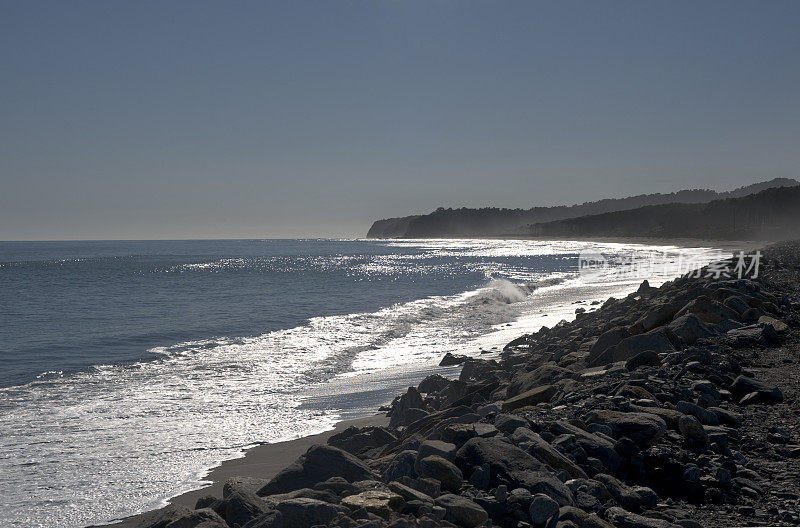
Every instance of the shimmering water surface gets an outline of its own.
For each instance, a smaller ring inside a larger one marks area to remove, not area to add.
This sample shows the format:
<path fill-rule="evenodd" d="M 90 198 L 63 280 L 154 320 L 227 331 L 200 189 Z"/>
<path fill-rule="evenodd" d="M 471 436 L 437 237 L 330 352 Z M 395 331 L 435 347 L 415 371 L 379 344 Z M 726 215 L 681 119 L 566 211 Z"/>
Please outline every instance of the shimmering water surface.
<path fill-rule="evenodd" d="M 585 283 L 577 277 L 577 255 L 590 247 L 623 257 L 654 249 L 636 245 L 494 240 L 380 241 L 350 240 L 244 240 L 240 241 L 191 241 L 0 243 L 0 525 L 12 527 L 48 526 L 75 527 L 112 520 L 158 506 L 168 497 L 199 486 L 206 470 L 258 443 L 288 439 L 325 430 L 340 418 L 368 414 L 398 391 L 436 369 L 439 358 L 447 351 L 474 354 L 495 350 L 520 333 L 573 316 L 576 301 L 598 300 L 632 291 L 642 278 Z M 655 284 L 669 277 L 654 271 L 649 277 Z M 711 253 L 707 248 L 692 250 L 701 260 Z"/>

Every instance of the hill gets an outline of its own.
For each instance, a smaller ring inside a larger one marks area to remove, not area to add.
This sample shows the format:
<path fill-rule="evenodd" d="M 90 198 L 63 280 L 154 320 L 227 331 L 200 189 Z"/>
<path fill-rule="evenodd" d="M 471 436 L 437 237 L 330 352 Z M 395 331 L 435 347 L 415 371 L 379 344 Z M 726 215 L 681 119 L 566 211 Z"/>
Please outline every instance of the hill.
<path fill-rule="evenodd" d="M 532 236 L 567 238 L 608 237 L 639 237 L 694 238 L 732 240 L 782 240 L 800 236 L 800 186 L 772 188 L 741 197 L 716 200 L 706 204 L 669 204 L 643 207 L 635 209 L 529 225 L 526 229 L 526 234 Z"/>
<path fill-rule="evenodd" d="M 798 185 L 798 181 L 785 178 L 777 178 L 766 182 L 762 182 L 725 192 L 703 189 L 682 190 L 674 193 L 659 193 L 607 199 L 568 206 L 536 207 L 529 209 L 483 208 L 440 208 L 429 214 L 377 220 L 367 232 L 367 238 L 447 238 L 516 235 L 526 234 L 528 225 L 651 206 L 675 203 L 696 204 L 707 203 L 720 198 L 737 198 L 770 188 Z"/>

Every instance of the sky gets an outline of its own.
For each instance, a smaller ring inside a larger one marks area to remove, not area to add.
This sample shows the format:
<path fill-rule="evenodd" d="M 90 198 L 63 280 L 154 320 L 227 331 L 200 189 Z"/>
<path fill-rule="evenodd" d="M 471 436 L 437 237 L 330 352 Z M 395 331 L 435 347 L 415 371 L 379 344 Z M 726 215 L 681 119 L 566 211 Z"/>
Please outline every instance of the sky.
<path fill-rule="evenodd" d="M 374 219 L 463 206 L 533 207 L 692 188 L 728 189 L 777 177 L 800 177 L 800 2 L 792 1 L 470 1 L 466 0 L 272 1 L 78 1 L 0 0 L 0 240 L 340 237 L 363 236 Z"/>

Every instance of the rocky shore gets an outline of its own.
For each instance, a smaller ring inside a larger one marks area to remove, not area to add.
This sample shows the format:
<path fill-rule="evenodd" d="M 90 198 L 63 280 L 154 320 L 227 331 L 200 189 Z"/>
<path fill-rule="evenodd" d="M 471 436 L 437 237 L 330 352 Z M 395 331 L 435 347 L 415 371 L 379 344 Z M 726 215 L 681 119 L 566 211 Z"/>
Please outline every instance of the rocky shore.
<path fill-rule="evenodd" d="M 388 426 L 352 427 L 328 438 L 327 444 L 311 446 L 304 455 L 270 479 L 234 478 L 225 483 L 221 496 L 200 497 L 194 510 L 177 504 L 141 517 L 136 523 L 143 528 L 279 528 L 325 526 L 344 528 L 420 527 L 683 528 L 759 525 L 800 526 L 800 406 L 798 400 L 800 358 L 800 243 L 784 243 L 763 250 L 758 278 L 683 277 L 653 289 L 645 281 L 635 293 L 579 312 L 575 319 L 509 342 L 499 359 L 486 360 L 449 356 L 446 361 L 463 363 L 458 380 L 431 375 L 387 406 Z"/>

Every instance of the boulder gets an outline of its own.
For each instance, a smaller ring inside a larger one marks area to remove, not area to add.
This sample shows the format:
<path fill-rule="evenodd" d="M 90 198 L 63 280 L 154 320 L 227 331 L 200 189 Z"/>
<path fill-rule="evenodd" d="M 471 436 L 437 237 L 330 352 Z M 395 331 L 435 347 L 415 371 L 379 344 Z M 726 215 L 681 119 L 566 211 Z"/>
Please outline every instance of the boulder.
<path fill-rule="evenodd" d="M 513 377 L 507 389 L 507 397 L 510 398 L 542 386 L 550 385 L 562 379 L 572 377 L 573 372 L 567 369 L 558 366 L 554 363 L 547 363 L 529 372 L 521 372 Z"/>
<path fill-rule="evenodd" d="M 407 391 L 393 402 L 390 410 L 388 414 L 390 418 L 390 427 L 395 428 L 402 425 L 407 425 L 422 417 L 419 411 L 413 412 L 411 410 L 417 410 L 424 411 L 425 404 L 421 395 L 415 387 L 409 387 Z"/>
<path fill-rule="evenodd" d="M 363 450 L 376 447 L 381 447 L 397 440 L 388 430 L 382 427 L 372 427 L 361 429 L 354 427 L 349 427 L 344 431 L 330 437 L 327 442 L 328 444 L 339 448 L 353 454 L 357 454 Z"/>
<path fill-rule="evenodd" d="M 217 513 L 212 510 L 207 508 L 193 510 L 167 524 L 165 528 L 228 528 L 228 526 L 222 518 Z"/>
<path fill-rule="evenodd" d="M 343 450 L 332 446 L 322 445 L 314 445 L 302 456 L 295 462 L 280 472 L 258 491 L 258 495 L 262 496 L 283 493 L 303 488 L 309 488 L 332 477 L 341 477 L 350 482 L 374 479 L 378 476 L 359 459 Z"/>
<path fill-rule="evenodd" d="M 679 401 L 676 405 L 676 410 L 682 414 L 689 415 L 696 417 L 702 424 L 714 426 L 719 425 L 719 420 L 716 415 L 716 414 L 693 403 L 685 401 Z"/>
<path fill-rule="evenodd" d="M 262 515 L 252 520 L 241 528 L 285 528 L 282 514 L 278 511 L 273 511 Z"/>
<path fill-rule="evenodd" d="M 441 366 L 452 366 L 461 364 L 465 362 L 469 357 L 469 356 L 453 354 L 448 351 L 438 365 Z"/>
<path fill-rule="evenodd" d="M 638 333 L 648 332 L 653 329 L 664 325 L 671 321 L 673 317 L 679 310 L 681 306 L 675 303 L 666 303 L 658 306 L 651 310 L 643 317 L 636 322 L 633 326 L 634 330 Z"/>
<path fill-rule="evenodd" d="M 606 519 L 617 528 L 674 528 L 672 524 L 667 520 L 648 517 L 629 512 L 620 507 L 611 507 L 605 513 Z"/>
<path fill-rule="evenodd" d="M 432 374 L 423 379 L 418 386 L 418 392 L 428 394 L 432 393 L 436 393 L 442 390 L 448 386 L 451 381 L 438 374 Z"/>
<path fill-rule="evenodd" d="M 426 440 L 419 445 L 418 452 L 418 459 L 421 459 L 431 455 L 436 455 L 451 461 L 453 460 L 457 449 L 454 444 L 438 440 Z"/>
<path fill-rule="evenodd" d="M 587 478 L 586 474 L 578 465 L 555 449 L 538 434 L 525 427 L 518 427 L 511 436 L 511 440 L 522 449 L 532 454 L 537 458 L 548 465 L 557 470 L 564 470 L 573 478 Z"/>
<path fill-rule="evenodd" d="M 693 314 L 705 323 L 716 324 L 725 319 L 738 319 L 739 315 L 736 311 L 717 302 L 704 295 L 701 295 L 696 298 L 685 305 L 675 316 L 676 319 L 687 314 Z"/>
<path fill-rule="evenodd" d="M 727 333 L 728 337 L 734 339 L 738 345 L 743 346 L 752 345 L 771 346 L 777 344 L 779 340 L 777 333 L 770 323 L 758 323 L 730 330 Z"/>
<path fill-rule="evenodd" d="M 767 324 L 772 326 L 776 333 L 780 334 L 785 333 L 788 329 L 788 325 L 785 323 L 775 318 L 766 315 L 758 317 L 757 323 L 762 324 Z"/>
<path fill-rule="evenodd" d="M 530 425 L 527 419 L 520 416 L 512 414 L 503 413 L 496 415 L 494 422 L 495 427 L 505 435 L 509 436 L 519 427 L 526 427 Z"/>
<path fill-rule="evenodd" d="M 460 469 L 454 464 L 440 456 L 432 455 L 417 460 L 416 466 L 417 472 L 421 477 L 433 478 L 440 481 L 443 489 L 452 491 L 456 491 L 461 487 L 463 479 L 463 475 Z"/>
<path fill-rule="evenodd" d="M 304 526 L 327 525 L 341 514 L 346 514 L 350 512 L 346 507 L 327 503 L 322 501 L 309 498 L 296 498 L 282 501 L 277 504 L 276 508 L 282 515 L 284 526 L 289 527 L 298 526 Z"/>
<path fill-rule="evenodd" d="M 445 520 L 452 522 L 464 528 L 476 528 L 484 525 L 488 519 L 488 515 L 486 511 L 473 501 L 458 495 L 450 494 L 445 494 L 436 498 L 435 504 L 445 509 Z"/>
<path fill-rule="evenodd" d="M 348 496 L 343 498 L 341 504 L 353 510 L 357 510 L 363 508 L 367 511 L 386 519 L 390 517 L 393 511 L 400 512 L 405 505 L 405 501 L 403 497 L 396 493 L 386 490 L 375 489 Z"/>
<path fill-rule="evenodd" d="M 676 348 L 682 349 L 688 346 L 694 345 L 699 339 L 706 338 L 713 336 L 714 332 L 694 314 L 689 313 L 675 319 L 666 326 L 666 334 Z"/>
<path fill-rule="evenodd" d="M 630 371 L 636 370 L 640 366 L 660 366 L 660 357 L 654 350 L 646 350 L 635 355 L 625 362 L 625 368 Z"/>
<path fill-rule="evenodd" d="M 614 444 L 607 440 L 577 427 L 565 421 L 556 421 L 551 427 L 551 431 L 556 434 L 565 434 L 573 436 L 576 444 L 584 450 L 588 456 L 598 459 L 607 468 L 612 472 L 617 470 L 621 463 L 620 457 L 614 448 Z"/>
<path fill-rule="evenodd" d="M 593 364 L 595 360 L 611 347 L 616 345 L 621 341 L 631 335 L 626 327 L 616 327 L 602 334 L 591 348 L 589 352 L 588 360 L 589 364 Z"/>
<path fill-rule="evenodd" d="M 559 504 L 548 496 L 537 492 L 532 499 L 529 508 L 529 514 L 534 525 L 537 526 L 541 526 L 554 516 L 559 515 Z"/>
<path fill-rule="evenodd" d="M 544 467 L 541 462 L 523 450 L 500 437 L 488 438 L 476 438 L 469 439 L 456 454 L 456 465 L 467 473 L 471 473 L 474 468 L 487 464 L 490 469 L 490 487 L 505 484 L 511 489 L 518 488 L 524 488 L 533 493 L 540 492 L 549 496 L 555 500 L 561 505 L 573 505 L 572 494 L 566 486 Z"/>
<path fill-rule="evenodd" d="M 242 527 L 252 520 L 256 518 L 272 512 L 272 508 L 255 494 L 244 490 L 236 490 L 226 500 L 227 503 L 226 508 L 225 520 L 231 528 Z"/>
<path fill-rule="evenodd" d="M 751 394 L 757 394 L 749 397 L 749 403 L 765 403 L 770 404 L 781 403 L 784 398 L 781 390 L 776 386 L 748 377 L 740 375 L 734 381 L 729 388 L 732 395 L 740 402 L 746 397 Z"/>
<path fill-rule="evenodd" d="M 651 350 L 657 353 L 670 352 L 675 350 L 663 327 L 645 333 L 631 336 L 624 339 L 614 346 L 609 348 L 594 358 L 589 360 L 588 365 L 592 367 L 605 365 L 619 361 L 625 361 L 646 350 Z"/>
<path fill-rule="evenodd" d="M 679 419 L 679 430 L 682 436 L 691 444 L 700 446 L 704 446 L 708 444 L 708 437 L 701 423 L 694 416 L 684 415 Z"/>
<path fill-rule="evenodd" d="M 504 401 L 501 406 L 503 411 L 512 411 L 519 408 L 527 406 L 535 405 L 540 403 L 549 402 L 556 391 L 556 387 L 552 385 L 546 385 L 537 387 L 517 395 Z"/>
<path fill-rule="evenodd" d="M 403 477 L 416 478 L 417 474 L 415 469 L 418 452 L 414 450 L 405 450 L 396 454 L 382 474 L 382 481 L 387 482 L 400 479 Z"/>
<path fill-rule="evenodd" d="M 654 414 L 639 412 L 622 412 L 605 410 L 589 412 L 588 423 L 598 423 L 611 427 L 612 435 L 616 438 L 627 437 L 637 443 L 646 445 L 655 442 L 665 434 L 667 427 L 664 419 Z"/>
<path fill-rule="evenodd" d="M 190 516 L 192 512 L 188 507 L 172 504 L 163 508 L 143 514 L 135 528 L 164 528 L 171 523 L 177 520 Z"/>

